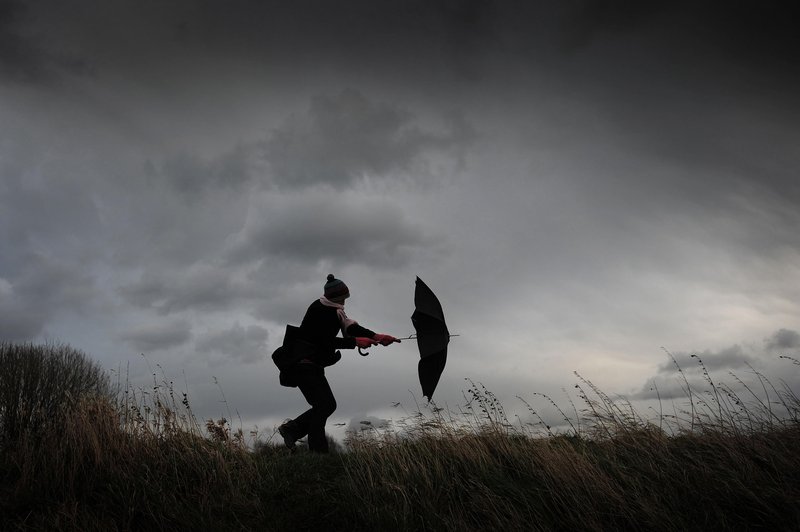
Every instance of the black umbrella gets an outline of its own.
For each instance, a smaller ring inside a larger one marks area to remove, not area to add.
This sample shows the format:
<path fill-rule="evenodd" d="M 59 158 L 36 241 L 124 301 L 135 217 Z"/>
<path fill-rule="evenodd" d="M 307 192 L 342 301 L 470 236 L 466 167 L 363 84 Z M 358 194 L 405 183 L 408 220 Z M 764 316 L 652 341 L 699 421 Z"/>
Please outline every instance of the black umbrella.
<path fill-rule="evenodd" d="M 445 322 L 441 305 L 438 299 L 428 286 L 417 276 L 415 292 L 415 309 L 411 319 L 417 334 L 395 340 L 417 340 L 420 354 L 420 360 L 418 364 L 418 373 L 424 396 L 430 401 L 446 364 L 447 352 L 447 347 L 451 336 L 459 336 L 450 334 Z M 359 347 L 358 352 L 364 356 L 370 354 Z"/>
<path fill-rule="evenodd" d="M 423 394 L 430 401 L 446 364 L 447 348 L 451 336 L 446 325 L 441 305 L 438 299 L 428 286 L 417 276 L 415 292 L 415 310 L 411 317 L 412 323 L 416 331 L 416 335 L 408 338 L 417 340 L 421 359 L 418 364 L 418 372 Z"/>

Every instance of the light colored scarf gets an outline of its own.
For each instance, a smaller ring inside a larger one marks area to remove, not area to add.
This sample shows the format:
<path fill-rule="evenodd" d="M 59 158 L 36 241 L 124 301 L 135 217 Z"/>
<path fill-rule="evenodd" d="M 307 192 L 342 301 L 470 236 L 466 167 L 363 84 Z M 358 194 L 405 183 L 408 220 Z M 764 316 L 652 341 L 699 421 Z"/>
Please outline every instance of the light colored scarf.
<path fill-rule="evenodd" d="M 357 323 L 356 321 L 348 318 L 344 310 L 344 305 L 330 301 L 330 300 L 323 296 L 320 298 L 320 302 L 325 306 L 335 308 L 337 311 L 337 315 L 339 319 L 342 333 L 344 337 L 348 336 L 346 331 L 349 326 Z"/>

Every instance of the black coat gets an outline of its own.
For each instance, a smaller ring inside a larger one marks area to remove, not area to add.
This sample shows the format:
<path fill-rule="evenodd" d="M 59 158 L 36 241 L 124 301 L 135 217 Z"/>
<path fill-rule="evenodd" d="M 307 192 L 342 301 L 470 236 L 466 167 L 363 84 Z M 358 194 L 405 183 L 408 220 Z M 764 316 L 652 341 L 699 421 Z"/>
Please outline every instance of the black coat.
<path fill-rule="evenodd" d="M 312 356 L 308 357 L 311 361 L 321 366 L 327 366 L 339 360 L 340 356 L 335 353 L 337 349 L 352 349 L 356 347 L 355 337 L 366 337 L 373 338 L 376 333 L 358 324 L 351 324 L 347 329 L 347 337 L 338 337 L 341 326 L 336 308 L 323 305 L 320 300 L 316 300 L 309 307 L 300 326 L 300 338 L 318 347 Z"/>

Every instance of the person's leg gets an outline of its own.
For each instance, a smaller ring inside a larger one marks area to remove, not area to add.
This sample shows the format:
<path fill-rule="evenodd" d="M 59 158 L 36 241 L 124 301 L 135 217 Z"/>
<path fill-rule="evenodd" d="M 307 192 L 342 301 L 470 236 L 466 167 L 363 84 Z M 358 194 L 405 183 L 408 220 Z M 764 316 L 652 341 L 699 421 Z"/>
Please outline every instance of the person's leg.
<path fill-rule="evenodd" d="M 294 452 L 295 446 L 295 442 L 301 437 L 300 434 L 301 430 L 298 426 L 295 421 L 290 419 L 284 422 L 278 429 L 279 434 L 283 438 L 285 446 Z"/>
<path fill-rule="evenodd" d="M 327 419 L 335 410 L 337 405 L 331 389 L 326 378 L 324 375 L 308 375 L 299 380 L 298 386 L 312 408 L 303 413 L 294 420 L 298 431 L 302 433 L 299 438 L 308 434 L 308 443 L 310 451 L 323 452 L 328 452 L 328 444 L 325 432 L 325 426 Z"/>
<path fill-rule="evenodd" d="M 313 387 L 317 376 L 324 375 L 322 368 L 304 364 L 299 364 L 288 370 L 282 372 L 281 375 L 285 377 L 286 382 L 291 382 L 292 387 L 303 388 Z M 311 419 L 312 409 L 309 409 L 294 419 L 290 419 L 284 422 L 279 429 L 281 434 L 287 442 L 287 446 L 294 447 L 288 442 L 303 438 L 308 434 L 309 420 Z M 307 394 L 303 391 L 305 398 Z"/>

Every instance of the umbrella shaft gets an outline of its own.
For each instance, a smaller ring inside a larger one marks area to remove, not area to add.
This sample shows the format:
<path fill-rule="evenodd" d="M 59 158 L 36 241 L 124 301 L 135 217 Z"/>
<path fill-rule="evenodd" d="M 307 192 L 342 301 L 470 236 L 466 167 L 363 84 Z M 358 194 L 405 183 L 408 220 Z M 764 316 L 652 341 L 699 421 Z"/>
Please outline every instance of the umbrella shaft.
<path fill-rule="evenodd" d="M 407 337 L 397 338 L 399 340 L 418 340 L 419 336 L 417 335 L 412 335 Z M 447 336 L 449 337 L 453 337 L 460 336 L 459 334 L 451 334 Z"/>

